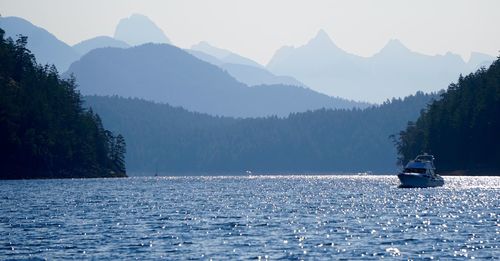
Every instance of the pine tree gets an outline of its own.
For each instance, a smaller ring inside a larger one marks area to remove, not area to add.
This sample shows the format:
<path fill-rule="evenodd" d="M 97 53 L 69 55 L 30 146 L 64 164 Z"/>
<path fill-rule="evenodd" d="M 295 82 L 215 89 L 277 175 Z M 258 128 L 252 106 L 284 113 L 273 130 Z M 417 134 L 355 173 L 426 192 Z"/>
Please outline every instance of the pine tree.
<path fill-rule="evenodd" d="M 22 36 L 15 41 L 4 38 L 5 32 L 0 28 L 0 156 L 0 179 L 27 178 L 58 178 L 91 177 L 126 176 L 124 165 L 114 166 L 108 152 L 109 144 L 114 141 L 114 136 L 107 137 L 99 116 L 83 108 L 81 96 L 76 90 L 75 79 L 61 79 L 55 67 L 38 65 L 34 57 L 26 47 L 27 38 Z M 120 137 L 120 148 L 113 157 L 123 159 L 125 151 L 123 137 Z"/>

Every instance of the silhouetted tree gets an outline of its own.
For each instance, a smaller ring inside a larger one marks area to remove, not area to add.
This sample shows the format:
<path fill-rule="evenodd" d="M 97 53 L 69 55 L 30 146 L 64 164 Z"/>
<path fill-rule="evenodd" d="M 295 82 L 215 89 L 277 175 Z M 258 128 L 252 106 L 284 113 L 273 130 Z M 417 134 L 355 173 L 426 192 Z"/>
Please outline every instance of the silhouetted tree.
<path fill-rule="evenodd" d="M 43 66 L 36 64 L 35 58 L 26 47 L 28 38 L 21 36 L 15 42 L 10 38 L 4 39 L 4 31 L 0 28 L 0 179 L 27 178 L 56 178 L 125 176 L 125 169 L 123 165 L 109 164 L 112 160 L 108 155 L 107 149 L 110 143 L 117 139 L 112 135 L 107 135 L 98 116 L 91 111 L 82 108 L 82 101 L 80 95 L 76 90 L 75 79 L 62 80 L 54 66 Z M 115 151 L 114 158 L 123 158 L 124 148 Z M 124 141 L 120 141 L 120 146 L 124 146 Z"/>
<path fill-rule="evenodd" d="M 448 90 L 442 94 L 441 98 L 428 106 L 415 123 L 410 123 L 405 130 L 401 131 L 396 145 L 402 162 L 406 162 L 417 154 L 425 151 L 437 155 L 437 166 L 442 170 L 448 171 L 453 170 L 500 170 L 500 59 L 497 59 L 488 69 L 482 68 L 475 72 L 465 76 L 460 75 L 457 82 L 449 85 Z"/>

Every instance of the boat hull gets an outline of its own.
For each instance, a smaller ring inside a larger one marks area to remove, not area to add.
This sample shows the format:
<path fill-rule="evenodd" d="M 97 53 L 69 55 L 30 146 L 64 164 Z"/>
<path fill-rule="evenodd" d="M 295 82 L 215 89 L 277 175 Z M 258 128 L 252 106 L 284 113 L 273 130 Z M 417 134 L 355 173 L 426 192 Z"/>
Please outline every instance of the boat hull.
<path fill-rule="evenodd" d="M 417 188 L 436 187 L 443 186 L 444 182 L 443 178 L 439 177 L 431 177 L 419 174 L 413 173 L 399 173 L 398 177 L 401 183 L 400 187 L 409 188 Z"/>

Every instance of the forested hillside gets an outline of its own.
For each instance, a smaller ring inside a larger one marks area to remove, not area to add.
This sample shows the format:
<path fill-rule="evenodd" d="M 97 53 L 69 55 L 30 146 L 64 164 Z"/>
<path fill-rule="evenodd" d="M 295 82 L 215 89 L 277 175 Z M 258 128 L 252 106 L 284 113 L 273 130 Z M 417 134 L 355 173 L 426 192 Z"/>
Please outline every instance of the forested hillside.
<path fill-rule="evenodd" d="M 90 106 L 103 117 L 106 127 L 114 131 L 122 133 L 127 140 L 128 150 L 126 162 L 129 170 L 133 172 L 159 172 L 172 174 L 189 172 L 193 173 L 222 172 L 242 173 L 246 170 L 266 172 L 307 172 L 362 171 L 369 170 L 383 172 L 396 171 L 396 151 L 389 138 L 390 134 L 396 134 L 403 129 L 408 121 L 416 119 L 420 111 L 435 96 L 419 93 L 404 99 L 394 99 L 381 105 L 363 110 L 330 110 L 324 109 L 302 113 L 296 113 L 284 118 L 273 117 L 244 119 L 211 116 L 204 114 L 190 112 L 183 109 L 137 99 L 129 99 L 114 97 L 85 96 L 86 106 Z"/>
<path fill-rule="evenodd" d="M 483 171 L 500 170 L 500 59 L 498 59 L 487 69 L 481 69 L 474 73 L 458 79 L 457 83 L 451 84 L 440 100 L 436 101 L 430 105 L 426 111 L 421 114 L 417 121 L 408 125 L 406 129 L 400 133 L 398 144 L 398 150 L 402 161 L 405 162 L 424 151 L 435 155 L 438 169 L 445 171 L 463 170 L 468 171 Z"/>
<path fill-rule="evenodd" d="M 0 156 L 0 179 L 35 178 L 109 177 L 125 176 L 124 156 L 125 150 L 125 141 L 121 135 L 116 136 L 104 129 L 98 115 L 81 107 L 82 101 L 79 93 L 75 91 L 74 80 L 65 80 L 61 79 L 55 67 L 37 65 L 34 57 L 26 47 L 27 43 L 27 37 L 21 37 L 15 42 L 9 38 L 4 40 L 4 31 L 0 28 Z"/>

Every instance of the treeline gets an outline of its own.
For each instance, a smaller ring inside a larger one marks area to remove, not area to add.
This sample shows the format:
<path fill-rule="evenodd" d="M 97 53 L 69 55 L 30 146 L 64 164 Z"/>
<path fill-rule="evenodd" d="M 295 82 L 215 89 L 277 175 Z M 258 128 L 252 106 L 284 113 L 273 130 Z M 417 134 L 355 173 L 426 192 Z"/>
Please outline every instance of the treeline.
<path fill-rule="evenodd" d="M 125 141 L 122 135 L 116 135 L 104 128 L 98 115 L 89 110 L 82 108 L 82 100 L 80 95 L 75 89 L 74 79 L 64 80 L 60 78 L 55 67 L 43 66 L 37 64 L 34 57 L 26 47 L 27 37 L 21 37 L 15 41 L 10 38 L 5 39 L 4 31 L 0 28 L 0 179 L 41 178 L 113 177 L 126 177 L 124 160 L 125 148 Z"/>
<path fill-rule="evenodd" d="M 491 171 L 500 171 L 500 59 L 498 59 L 487 69 L 481 69 L 464 77 L 460 76 L 457 83 L 451 84 L 446 92 L 442 94 L 442 98 L 429 105 L 426 111 L 422 113 L 416 122 L 410 122 L 405 130 L 401 132 L 397 143 L 397 147 L 401 161 L 406 162 L 422 152 L 428 152 L 435 155 L 438 169 L 443 171 L 468 170 L 472 172 Z"/>
<path fill-rule="evenodd" d="M 102 116 L 106 127 L 123 134 L 126 138 L 128 151 L 126 160 L 129 171 L 154 173 L 156 171 L 169 174 L 223 172 L 242 173 L 246 170 L 268 173 L 273 172 L 346 172 L 371 170 L 378 172 L 392 172 L 396 170 L 396 151 L 389 136 L 400 132 L 409 120 L 416 119 L 421 111 L 436 95 L 419 93 L 404 99 L 394 99 L 381 105 L 365 109 L 339 110 L 330 110 L 324 109 L 302 113 L 294 113 L 285 118 L 273 117 L 238 119 L 223 117 L 215 117 L 204 114 L 190 112 L 183 109 L 137 99 L 128 99 L 116 97 L 85 96 L 86 106 L 91 107 Z"/>

